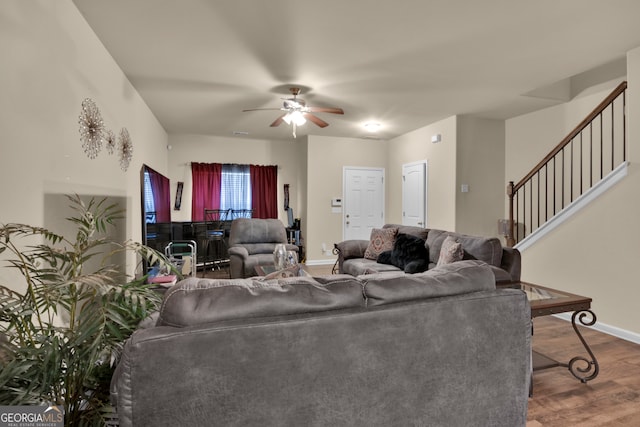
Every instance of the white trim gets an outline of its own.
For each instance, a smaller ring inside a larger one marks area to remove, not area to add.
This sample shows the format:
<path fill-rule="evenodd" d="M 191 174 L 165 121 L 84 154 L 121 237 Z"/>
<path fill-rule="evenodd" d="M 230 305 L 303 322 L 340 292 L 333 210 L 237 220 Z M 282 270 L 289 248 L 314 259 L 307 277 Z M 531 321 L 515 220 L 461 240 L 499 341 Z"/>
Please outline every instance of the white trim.
<path fill-rule="evenodd" d="M 335 258 L 333 259 L 326 259 L 310 260 L 306 260 L 304 264 L 312 266 L 327 265 L 331 265 L 335 264 L 336 260 Z"/>
<path fill-rule="evenodd" d="M 627 175 L 628 165 L 629 163 L 625 161 L 600 181 L 559 212 L 553 217 L 513 247 L 522 252 L 528 248 L 583 208 L 621 180 Z"/>
<path fill-rule="evenodd" d="M 637 344 L 640 344 L 640 334 L 603 323 L 597 322 L 592 326 L 584 326 L 615 337 Z M 559 314 L 554 314 L 553 316 L 561 319 L 570 322 L 571 320 L 572 313 L 561 313 Z"/>

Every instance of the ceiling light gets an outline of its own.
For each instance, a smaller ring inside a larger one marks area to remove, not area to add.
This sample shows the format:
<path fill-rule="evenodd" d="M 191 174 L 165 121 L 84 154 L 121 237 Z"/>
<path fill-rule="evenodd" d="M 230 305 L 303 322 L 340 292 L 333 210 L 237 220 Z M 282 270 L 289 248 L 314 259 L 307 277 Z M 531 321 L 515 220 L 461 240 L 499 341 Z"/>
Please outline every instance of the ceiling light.
<path fill-rule="evenodd" d="M 306 122 L 306 120 L 301 112 L 297 110 L 295 110 L 286 114 L 283 118 L 283 119 L 288 125 L 292 123 L 292 122 L 297 126 L 304 125 Z"/>
<path fill-rule="evenodd" d="M 365 129 L 370 132 L 376 132 L 381 128 L 381 124 L 376 122 L 368 122 L 364 124 Z"/>

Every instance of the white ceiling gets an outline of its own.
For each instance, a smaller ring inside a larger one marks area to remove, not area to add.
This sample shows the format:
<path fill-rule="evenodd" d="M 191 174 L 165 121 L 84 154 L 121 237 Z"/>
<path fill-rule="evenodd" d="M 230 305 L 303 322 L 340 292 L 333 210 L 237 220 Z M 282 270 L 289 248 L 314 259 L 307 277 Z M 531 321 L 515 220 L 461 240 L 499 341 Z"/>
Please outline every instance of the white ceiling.
<path fill-rule="evenodd" d="M 307 105 L 344 108 L 345 115 L 317 114 L 331 125 L 323 129 L 309 123 L 298 129 L 298 137 L 307 134 L 363 138 L 370 134 L 361 127 L 366 120 L 376 120 L 384 126 L 377 136 L 386 140 L 458 113 L 490 118 L 510 118 L 564 100 L 577 83 L 571 77 L 599 67 L 603 79 L 624 76 L 625 52 L 640 45 L 640 0 L 399 0 L 379 2 L 368 0 L 72 0 L 169 134 L 181 133 L 232 136 L 234 131 L 247 132 L 250 139 L 292 139 L 291 130 L 285 123 L 275 129 L 268 126 L 280 115 L 278 111 L 241 112 L 245 109 L 279 107 L 290 86 L 300 86 Z"/>

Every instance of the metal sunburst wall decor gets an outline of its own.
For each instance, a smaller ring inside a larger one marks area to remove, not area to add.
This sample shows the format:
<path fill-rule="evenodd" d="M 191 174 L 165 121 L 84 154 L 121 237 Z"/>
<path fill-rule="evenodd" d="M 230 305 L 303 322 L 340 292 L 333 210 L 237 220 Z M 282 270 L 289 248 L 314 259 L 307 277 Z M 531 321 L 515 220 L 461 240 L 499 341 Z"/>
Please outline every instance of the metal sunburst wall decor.
<path fill-rule="evenodd" d="M 82 111 L 79 117 L 80 130 L 80 138 L 82 142 L 82 146 L 88 157 L 92 159 L 96 158 L 101 149 L 104 138 L 104 124 L 99 110 L 95 104 L 91 99 L 87 98 L 82 102 Z"/>
<path fill-rule="evenodd" d="M 82 103 L 82 111 L 79 118 L 80 130 L 80 137 L 83 149 L 89 158 L 94 159 L 98 156 L 104 142 L 107 151 L 110 155 L 117 151 L 118 159 L 122 170 L 127 171 L 133 154 L 133 145 L 127 128 L 122 128 L 117 139 L 113 131 L 105 128 L 101 114 L 95 103 L 90 98 L 86 98 Z"/>
<path fill-rule="evenodd" d="M 122 170 L 125 171 L 128 169 L 132 156 L 133 152 L 133 148 L 130 136 L 128 131 L 126 128 L 122 128 L 120 132 L 118 144 L 118 152 L 120 165 Z"/>
<path fill-rule="evenodd" d="M 105 142 L 106 141 L 105 147 L 108 153 L 111 155 L 113 154 L 116 148 L 116 136 L 113 131 L 109 129 L 106 132 Z"/>

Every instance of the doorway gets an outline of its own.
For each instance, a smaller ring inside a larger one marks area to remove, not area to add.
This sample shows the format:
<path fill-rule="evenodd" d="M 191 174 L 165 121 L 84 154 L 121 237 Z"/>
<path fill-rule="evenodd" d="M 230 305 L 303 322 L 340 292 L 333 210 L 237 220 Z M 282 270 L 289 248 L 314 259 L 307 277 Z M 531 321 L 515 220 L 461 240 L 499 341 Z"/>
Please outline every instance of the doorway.
<path fill-rule="evenodd" d="M 384 223 L 384 168 L 369 168 L 345 167 L 343 171 L 343 240 L 359 239 L 368 240 L 372 229 L 382 227 Z"/>
<path fill-rule="evenodd" d="M 406 164 L 402 166 L 402 207 L 403 211 L 402 218 L 402 225 L 416 226 L 426 228 L 427 220 L 426 215 L 427 209 L 427 160 Z"/>

